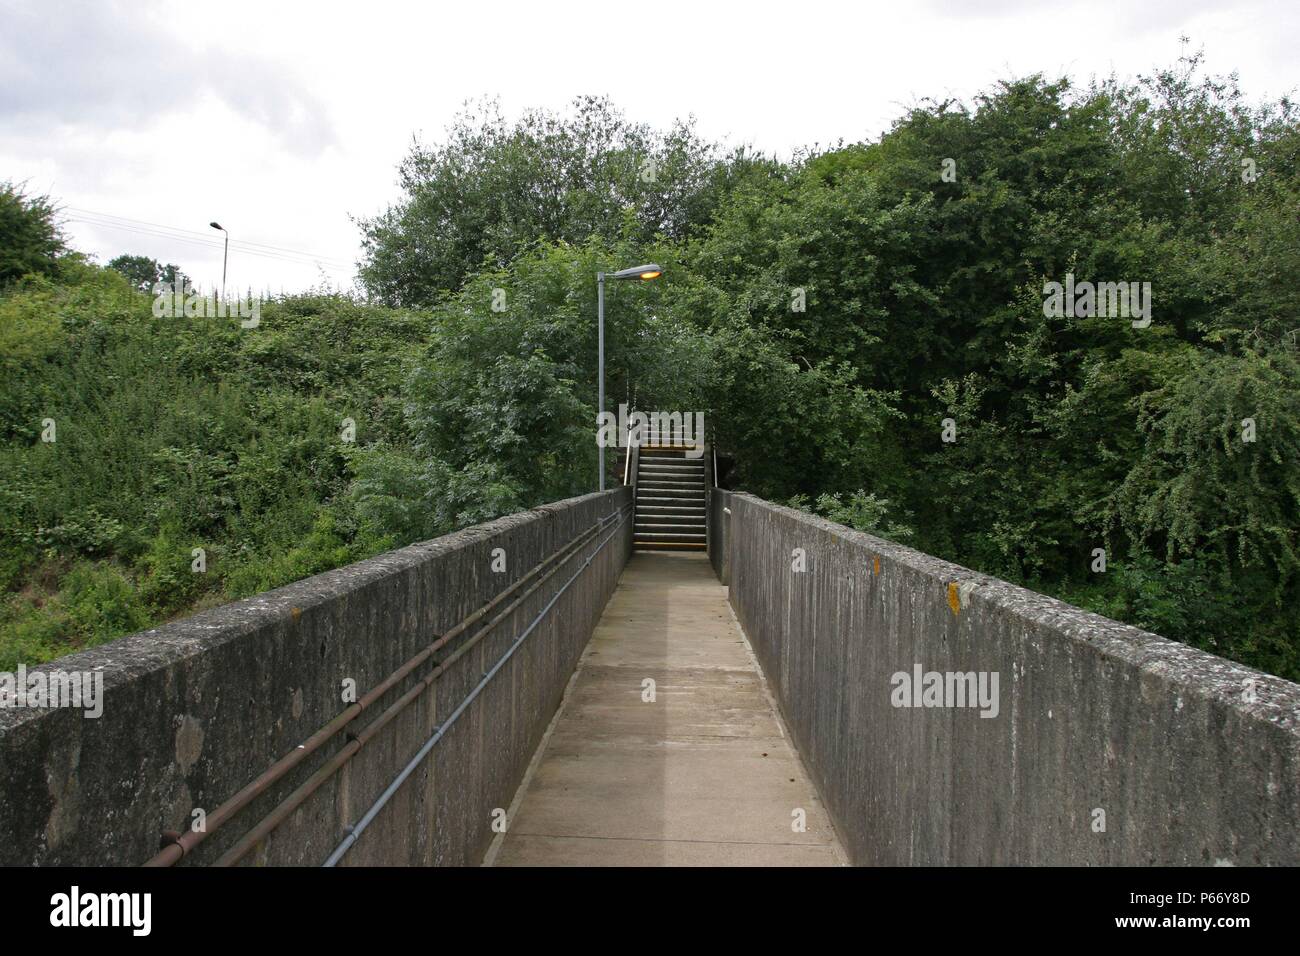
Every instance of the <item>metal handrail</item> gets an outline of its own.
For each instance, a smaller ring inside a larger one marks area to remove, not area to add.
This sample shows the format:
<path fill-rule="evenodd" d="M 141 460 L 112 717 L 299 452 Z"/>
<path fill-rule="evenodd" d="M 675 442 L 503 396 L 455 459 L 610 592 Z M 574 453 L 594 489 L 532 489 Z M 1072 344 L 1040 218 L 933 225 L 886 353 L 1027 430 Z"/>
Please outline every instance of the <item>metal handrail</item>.
<path fill-rule="evenodd" d="M 516 581 L 436 639 L 293 750 L 273 763 L 264 773 L 208 814 L 205 830 L 164 835 L 165 845 L 144 867 L 173 866 L 230 819 L 320 747 L 449 642 L 489 615 L 505 600 L 540 574 L 543 576 L 523 593 L 527 598 L 628 506 L 623 507 L 584 529 Z M 482 629 L 433 670 L 359 734 L 350 733 L 348 743 L 305 784 L 283 800 L 281 805 L 292 811 L 348 760 L 369 738 L 421 694 L 458 656 L 504 619 L 523 600 L 521 596 L 505 611 L 496 613 Z M 277 808 L 218 861 L 218 865 L 228 865 L 242 856 L 289 815 Z"/>
<path fill-rule="evenodd" d="M 483 676 L 445 721 L 439 725 L 421 747 L 356 823 L 346 829 L 346 834 L 322 866 L 335 867 L 411 774 L 419 767 L 432 749 L 514 654 L 565 592 L 590 565 L 613 537 L 618 534 L 626 517 L 627 505 L 618 510 L 619 519 L 613 530 L 600 542 L 578 570 L 563 584 L 542 609 L 514 640 L 507 650 Z M 548 578 L 567 562 L 568 558 L 545 575 Z M 534 589 L 544 583 L 540 580 Z M 426 677 L 426 686 L 432 681 Z"/>
<path fill-rule="evenodd" d="M 628 431 L 629 439 L 626 445 L 625 460 L 625 465 L 623 479 L 623 484 L 625 487 L 628 483 L 629 472 L 633 450 L 630 441 L 630 426 Z"/>
<path fill-rule="evenodd" d="M 639 445 L 634 447 L 631 441 L 631 434 L 634 426 L 631 423 L 631 412 L 634 410 L 629 409 L 629 424 L 627 432 L 625 463 L 623 481 L 624 487 L 630 483 L 635 485 L 636 477 L 635 471 L 632 467 L 634 457 L 639 457 Z M 631 480 L 629 483 L 629 476 Z"/>

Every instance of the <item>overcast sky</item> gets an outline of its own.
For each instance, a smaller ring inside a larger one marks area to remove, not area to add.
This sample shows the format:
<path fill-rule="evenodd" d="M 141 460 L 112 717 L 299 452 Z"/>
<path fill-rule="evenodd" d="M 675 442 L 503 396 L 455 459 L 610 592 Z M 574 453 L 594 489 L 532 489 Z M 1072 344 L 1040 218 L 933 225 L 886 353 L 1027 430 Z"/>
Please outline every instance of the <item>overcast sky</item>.
<path fill-rule="evenodd" d="M 529 107 L 561 108 L 578 93 L 608 94 L 633 119 L 662 126 L 694 113 L 703 135 L 786 155 L 796 146 L 876 138 L 907 105 L 927 96 L 968 98 L 998 80 L 1038 72 L 1086 80 L 1114 72 L 1126 78 L 1175 62 L 1185 35 L 1216 73 L 1236 72 L 1251 99 L 1276 98 L 1300 85 L 1295 66 L 1300 38 L 1300 3 L 1146 0 L 1130 3 L 930 0 L 916 3 L 707 2 L 636 4 L 634 17 L 613 3 L 403 3 L 378 0 L 297 3 L 257 0 L 206 2 L 0 0 L 0 180 L 15 179 L 63 204 L 74 246 L 103 260 L 126 251 L 175 262 L 205 286 L 221 280 L 221 235 L 207 225 L 218 219 L 234 239 L 260 246 L 231 248 L 230 286 L 293 291 L 321 283 L 349 287 L 360 248 L 352 216 L 370 216 L 396 199 L 395 170 L 415 134 L 434 141 L 465 100 L 497 95 L 509 116 Z M 317 265 L 291 253 L 322 257 Z"/>

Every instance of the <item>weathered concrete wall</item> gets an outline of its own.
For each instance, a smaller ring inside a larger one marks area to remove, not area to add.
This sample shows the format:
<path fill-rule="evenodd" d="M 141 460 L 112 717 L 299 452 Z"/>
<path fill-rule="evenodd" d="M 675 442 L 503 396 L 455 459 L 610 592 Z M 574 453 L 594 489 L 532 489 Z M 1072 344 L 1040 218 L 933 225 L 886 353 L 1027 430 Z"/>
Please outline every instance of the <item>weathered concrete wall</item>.
<path fill-rule="evenodd" d="M 706 532 L 707 552 L 712 566 L 722 584 L 728 584 L 730 579 L 729 568 L 728 528 L 730 515 L 726 512 L 728 492 L 710 486 L 707 493 Z"/>
<path fill-rule="evenodd" d="M 1300 864 L 1300 686 L 1290 683 L 897 545 L 744 494 L 717 494 L 730 508 L 730 597 L 853 862 L 860 864 Z M 985 718 L 973 707 L 899 707 L 895 672 L 911 674 L 918 663 L 924 671 L 999 674 L 998 716 Z M 806 571 L 793 571 L 794 549 L 804 549 Z"/>
<path fill-rule="evenodd" d="M 0 709 L 0 864 L 139 864 L 157 853 L 161 831 L 188 829 L 192 808 L 213 809 L 343 710 L 341 682 L 352 677 L 360 695 L 574 537 L 631 502 L 630 490 L 622 488 L 560 502 L 396 551 L 60 660 L 41 670 L 102 670 L 105 676 L 104 713 L 96 720 L 70 710 Z M 343 861 L 347 864 L 474 865 L 492 837 L 491 812 L 510 801 L 632 549 L 629 519 L 391 800 Z M 246 863 L 319 865 L 377 797 L 604 537 L 603 531 L 373 740 L 247 858 Z M 345 743 L 346 730 L 200 845 L 184 863 L 210 863 Z M 359 731 L 432 668 L 428 662 L 347 727 Z M 495 547 L 506 552 L 506 573 L 490 570 Z"/>

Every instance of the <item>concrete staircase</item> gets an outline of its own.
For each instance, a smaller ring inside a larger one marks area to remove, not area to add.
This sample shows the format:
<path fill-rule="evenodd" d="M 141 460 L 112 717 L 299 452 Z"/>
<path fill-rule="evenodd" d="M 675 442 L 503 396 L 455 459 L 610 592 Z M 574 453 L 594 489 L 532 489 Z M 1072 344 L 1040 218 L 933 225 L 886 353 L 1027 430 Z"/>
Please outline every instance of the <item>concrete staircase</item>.
<path fill-rule="evenodd" d="M 706 503 L 705 468 L 703 457 L 687 458 L 685 449 L 668 445 L 644 445 L 637 451 L 634 550 L 675 550 L 702 551 L 706 549 L 705 507 Z"/>

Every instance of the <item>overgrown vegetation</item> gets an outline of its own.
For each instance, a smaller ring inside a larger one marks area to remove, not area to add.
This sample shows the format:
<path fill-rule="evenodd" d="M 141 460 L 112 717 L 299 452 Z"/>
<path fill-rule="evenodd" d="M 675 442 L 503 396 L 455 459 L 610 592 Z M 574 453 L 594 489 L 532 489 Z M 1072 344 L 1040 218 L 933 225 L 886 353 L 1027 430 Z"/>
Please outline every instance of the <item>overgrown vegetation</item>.
<path fill-rule="evenodd" d="M 54 274 L 58 271 L 61 257 L 67 252 L 66 244 L 57 224 L 57 210 L 47 196 L 29 196 L 21 185 L 10 182 L 0 182 L 0 286 L 28 274 Z"/>
<path fill-rule="evenodd" d="M 1 616 L 0 669 L 58 656 L 189 610 L 274 587 L 341 564 L 384 547 L 361 534 L 347 492 L 355 446 L 340 441 L 344 417 L 356 420 L 358 443 L 388 440 L 402 428 L 399 392 L 403 361 L 427 332 L 427 316 L 351 303 L 335 295 L 302 295 L 267 304 L 255 335 L 232 320 L 154 318 L 151 302 L 115 270 L 69 266 L 63 282 L 30 276 L 0 299 L 3 434 L 0 446 L 0 579 L 6 594 Z M 204 573 L 193 571 L 197 548 L 203 549 Z"/>
<path fill-rule="evenodd" d="M 56 247 L 1 297 L 0 575 L 6 588 L 0 666 L 46 658 L 209 603 L 254 592 L 370 554 L 594 486 L 595 271 L 653 259 L 666 265 L 662 281 L 608 289 L 607 380 L 611 405 L 704 410 L 740 486 L 1288 677 L 1300 677 L 1300 363 L 1297 358 L 1300 257 L 1300 130 L 1290 102 L 1248 107 L 1232 80 L 1204 76 L 1195 57 L 1130 84 L 1108 81 L 1085 88 L 1037 77 L 1003 83 L 970 105 L 924 103 L 879 140 L 779 161 L 702 142 L 687 123 L 662 133 L 626 121 L 606 101 L 583 99 L 564 117 L 534 112 L 511 126 L 490 108 L 461 117 L 438 146 L 417 146 L 402 168 L 405 200 L 362 225 L 368 256 L 361 273 L 376 305 L 320 293 L 268 303 L 257 330 L 226 320 L 154 319 L 145 296 L 117 273 L 72 261 Z M 1081 281 L 1151 283 L 1151 324 L 1114 316 L 1045 314 L 1043 285 L 1071 274 Z M 137 287 L 157 264 L 122 260 Z M 193 549 L 202 547 L 208 572 L 191 571 Z M 44 419 L 56 422 L 57 442 L 41 441 Z M 344 418 L 356 421 L 356 442 L 341 440 Z"/>

